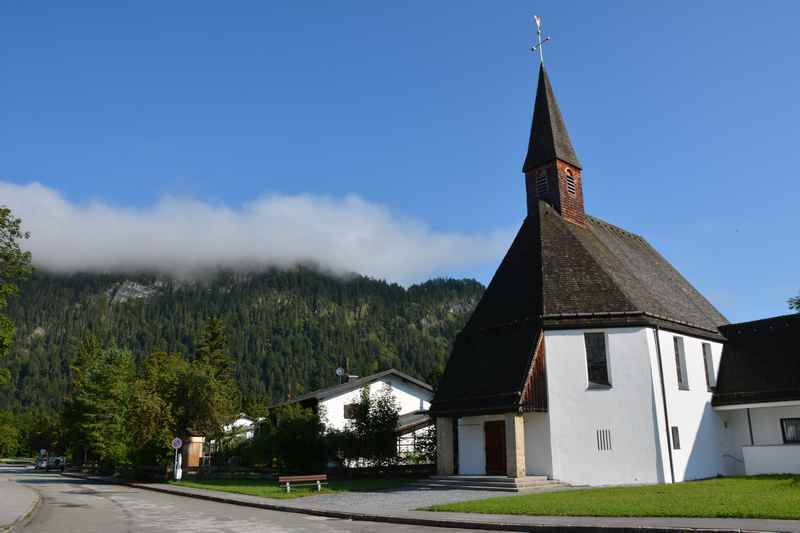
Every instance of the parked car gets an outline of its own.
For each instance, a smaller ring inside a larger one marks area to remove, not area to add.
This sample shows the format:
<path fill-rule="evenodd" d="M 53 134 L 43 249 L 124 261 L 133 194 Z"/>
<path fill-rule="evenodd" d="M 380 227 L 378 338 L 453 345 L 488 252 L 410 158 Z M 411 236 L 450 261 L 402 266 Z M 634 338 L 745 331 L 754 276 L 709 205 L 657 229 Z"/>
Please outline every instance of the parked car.
<path fill-rule="evenodd" d="M 49 457 L 46 462 L 45 471 L 54 470 L 59 470 L 63 472 L 65 465 L 66 461 L 65 461 L 64 457 L 57 456 L 55 457 Z"/>
<path fill-rule="evenodd" d="M 40 457 L 36 459 L 35 464 L 34 466 L 35 470 L 46 470 L 48 461 L 49 460 L 45 457 Z"/>

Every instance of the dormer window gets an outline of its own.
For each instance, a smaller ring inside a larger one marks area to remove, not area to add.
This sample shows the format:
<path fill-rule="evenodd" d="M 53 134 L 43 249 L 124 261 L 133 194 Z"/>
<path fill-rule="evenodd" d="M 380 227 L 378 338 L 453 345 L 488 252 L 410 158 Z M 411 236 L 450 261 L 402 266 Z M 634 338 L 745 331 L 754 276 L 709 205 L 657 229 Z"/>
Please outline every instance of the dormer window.
<path fill-rule="evenodd" d="M 546 175 L 542 174 L 543 175 L 538 176 L 536 180 L 536 188 L 537 196 L 541 197 L 549 191 L 549 187 L 548 180 Z"/>

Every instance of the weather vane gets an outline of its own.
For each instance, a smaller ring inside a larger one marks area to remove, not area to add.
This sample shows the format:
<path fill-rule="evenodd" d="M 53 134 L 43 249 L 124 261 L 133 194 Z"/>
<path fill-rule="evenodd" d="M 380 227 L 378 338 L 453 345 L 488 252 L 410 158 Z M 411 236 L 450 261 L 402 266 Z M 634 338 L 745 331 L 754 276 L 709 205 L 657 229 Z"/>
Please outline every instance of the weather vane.
<path fill-rule="evenodd" d="M 542 38 L 541 17 L 534 15 L 534 20 L 536 24 L 537 28 L 537 44 L 531 48 L 531 51 L 534 52 L 538 51 L 540 56 L 540 60 L 543 65 L 544 60 L 543 57 L 543 44 L 549 41 L 551 37 Z"/>

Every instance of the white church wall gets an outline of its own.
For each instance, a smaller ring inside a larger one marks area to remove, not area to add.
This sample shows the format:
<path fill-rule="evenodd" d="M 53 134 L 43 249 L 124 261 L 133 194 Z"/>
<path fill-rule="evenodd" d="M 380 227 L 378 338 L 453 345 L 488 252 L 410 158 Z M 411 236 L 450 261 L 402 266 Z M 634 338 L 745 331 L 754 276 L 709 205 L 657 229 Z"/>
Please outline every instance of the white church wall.
<path fill-rule="evenodd" d="M 800 404 L 795 406 L 767 407 L 752 408 L 750 409 L 754 441 L 754 445 L 765 445 L 770 446 L 783 444 L 783 434 L 780 420 L 783 418 L 800 418 Z"/>
<path fill-rule="evenodd" d="M 722 468 L 722 474 L 728 476 L 745 475 L 745 463 L 742 446 L 750 444 L 749 437 L 749 431 L 747 419 L 747 415 L 745 410 L 727 410 L 725 411 L 716 411 L 721 420 L 723 425 L 720 436 L 720 449 Z"/>
<path fill-rule="evenodd" d="M 773 445 L 769 446 L 749 446 L 743 448 L 746 465 L 746 475 L 769 474 L 800 474 L 800 446 L 796 445 Z"/>
<path fill-rule="evenodd" d="M 748 423 L 747 408 L 724 408 L 716 411 L 726 427 L 724 431 L 725 437 L 722 449 L 724 463 L 726 470 L 722 473 L 729 475 L 776 473 L 800 473 L 800 445 L 784 445 L 781 424 L 781 418 L 800 418 L 800 401 L 795 405 L 751 406 L 750 411 L 750 423 Z"/>
<path fill-rule="evenodd" d="M 783 432 L 781 426 L 781 418 L 800 418 L 800 401 L 794 405 L 751 405 L 750 410 L 750 420 L 748 424 L 746 407 L 725 407 L 716 411 L 723 423 L 725 437 L 722 449 L 724 475 L 800 473 L 800 446 L 783 443 Z"/>
<path fill-rule="evenodd" d="M 724 472 L 725 466 L 722 459 L 721 444 L 725 440 L 723 420 L 711 407 L 712 393 L 708 389 L 706 380 L 702 344 L 707 341 L 711 346 L 715 376 L 718 371 L 722 348 L 722 343 L 712 342 L 687 335 L 661 330 L 659 335 L 664 375 L 664 385 L 668 408 L 669 426 L 678 428 L 680 449 L 675 449 L 673 442 L 672 455 L 676 481 L 680 481 L 713 477 Z M 679 337 L 683 339 L 688 389 L 679 388 L 673 337 Z"/>
<path fill-rule="evenodd" d="M 484 422 L 494 420 L 504 420 L 504 415 L 484 415 L 459 418 L 457 423 L 458 433 L 458 475 L 486 475 Z"/>
<path fill-rule="evenodd" d="M 525 435 L 525 449 L 526 475 L 546 475 L 551 478 L 553 474 L 552 467 L 552 458 L 550 444 L 549 413 L 525 413 L 523 417 L 524 421 Z"/>
<path fill-rule="evenodd" d="M 653 388 L 650 347 L 645 328 L 613 328 L 608 329 L 549 331 L 545 332 L 545 348 L 547 371 L 553 477 L 568 483 L 598 485 L 628 483 L 651 483 L 664 481 L 657 442 L 655 394 Z M 585 331 L 604 331 L 607 335 L 608 364 L 611 387 L 603 389 L 589 388 L 584 337 Z M 598 430 L 610 430 L 611 450 L 598 449 Z"/>
<path fill-rule="evenodd" d="M 370 395 L 379 395 L 387 384 L 391 387 L 393 396 L 400 407 L 400 414 L 404 414 L 422 409 L 428 409 L 433 395 L 430 391 L 412 385 L 402 380 L 386 377 L 369 384 Z M 361 389 L 359 388 L 322 401 L 321 405 L 324 409 L 326 427 L 333 429 L 343 429 L 347 423 L 344 417 L 344 405 L 360 401 Z"/>
<path fill-rule="evenodd" d="M 655 330 L 648 327 L 645 331 L 650 356 L 651 378 L 651 385 L 654 397 L 653 404 L 655 436 L 654 434 L 657 456 L 657 465 L 659 481 L 664 482 L 671 481 L 672 477 L 669 459 L 669 443 L 667 435 L 667 426 L 665 422 L 665 405 L 662 393 L 661 375 L 656 342 Z"/>

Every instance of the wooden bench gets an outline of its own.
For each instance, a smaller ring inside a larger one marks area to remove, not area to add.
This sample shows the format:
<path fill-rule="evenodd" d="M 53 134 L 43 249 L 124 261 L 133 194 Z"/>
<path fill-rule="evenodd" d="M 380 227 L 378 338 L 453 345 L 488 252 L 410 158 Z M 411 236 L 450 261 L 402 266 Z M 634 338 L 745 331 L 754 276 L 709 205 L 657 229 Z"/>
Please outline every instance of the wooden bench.
<path fill-rule="evenodd" d="M 291 492 L 291 486 L 311 486 L 316 485 L 318 491 L 321 491 L 322 485 L 327 485 L 327 475 L 323 474 L 319 475 L 289 476 L 278 476 L 278 484 L 285 486 L 287 493 Z"/>

